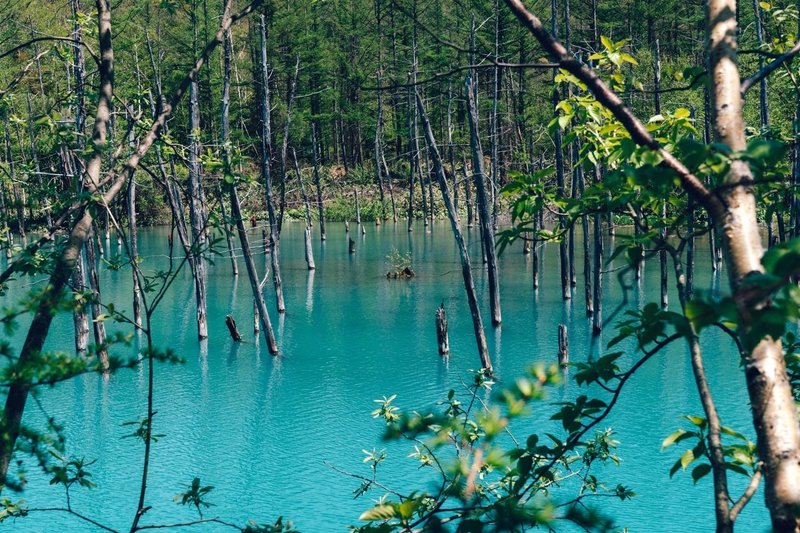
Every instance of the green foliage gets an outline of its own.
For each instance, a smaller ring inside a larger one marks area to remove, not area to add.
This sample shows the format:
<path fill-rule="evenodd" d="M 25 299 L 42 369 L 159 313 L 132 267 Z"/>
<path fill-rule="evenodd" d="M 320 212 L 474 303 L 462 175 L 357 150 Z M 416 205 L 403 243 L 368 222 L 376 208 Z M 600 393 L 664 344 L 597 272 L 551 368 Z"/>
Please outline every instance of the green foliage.
<path fill-rule="evenodd" d="M 708 458 L 710 453 L 707 445 L 708 421 L 703 417 L 688 415 L 684 417 L 691 425 L 690 429 L 679 429 L 664 439 L 661 450 L 688 441 L 690 447 L 685 450 L 676 461 L 670 470 L 670 478 L 679 470 L 686 470 L 691 465 L 697 462 L 691 473 L 692 481 L 696 483 L 713 470 Z M 722 437 L 735 442 L 723 444 L 722 448 L 725 460 L 724 467 L 728 470 L 751 478 L 758 467 L 756 444 L 740 433 L 723 425 L 720 429 Z"/>
<path fill-rule="evenodd" d="M 394 405 L 396 395 L 376 400 L 380 407 L 371 414 L 386 424 L 386 439 L 413 442 L 413 451 L 407 456 L 422 468 L 433 470 L 441 480 L 441 487 L 433 491 L 421 489 L 405 494 L 394 491 L 377 481 L 379 466 L 388 459 L 384 451 L 363 451 L 372 473 L 356 492 L 357 497 L 377 488 L 387 492 L 359 517 L 368 524 L 351 529 L 355 532 L 396 531 L 416 527 L 438 532 L 446 522 L 455 524 L 460 531 L 482 530 L 489 523 L 502 530 L 551 525 L 557 520 L 567 520 L 600 530 L 611 528 L 612 522 L 585 509 L 584 499 L 604 495 L 626 500 L 634 496 L 633 491 L 621 485 L 608 486 L 592 472 L 595 465 L 620 462 L 614 452 L 618 444 L 610 429 L 589 433 L 608 407 L 605 402 L 582 395 L 572 402 L 561 402 L 552 419 L 560 421 L 567 434 L 566 440 L 548 432 L 530 434 L 522 445 L 510 431 L 512 421 L 523 417 L 546 396 L 546 389 L 559 384 L 563 378 L 556 365 L 550 367 L 536 366 L 526 375 L 487 399 L 480 398 L 492 389 L 493 382 L 482 372 L 477 372 L 463 399 L 453 389 L 432 409 L 424 411 L 405 411 Z M 550 490 L 554 485 L 575 490 L 574 498 L 559 505 L 551 499 Z"/>
<path fill-rule="evenodd" d="M 174 496 L 174 501 L 184 506 L 189 505 L 193 506 L 196 510 L 201 519 L 203 517 L 202 508 L 209 508 L 212 504 L 205 499 L 208 494 L 213 490 L 213 486 L 202 486 L 201 481 L 199 477 L 195 477 L 190 485 L 187 486 L 187 490 Z"/>
<path fill-rule="evenodd" d="M 412 253 L 410 252 L 401 253 L 398 249 L 393 247 L 385 258 L 390 268 L 390 272 L 398 275 L 402 273 L 407 269 L 411 269 L 412 265 Z"/>

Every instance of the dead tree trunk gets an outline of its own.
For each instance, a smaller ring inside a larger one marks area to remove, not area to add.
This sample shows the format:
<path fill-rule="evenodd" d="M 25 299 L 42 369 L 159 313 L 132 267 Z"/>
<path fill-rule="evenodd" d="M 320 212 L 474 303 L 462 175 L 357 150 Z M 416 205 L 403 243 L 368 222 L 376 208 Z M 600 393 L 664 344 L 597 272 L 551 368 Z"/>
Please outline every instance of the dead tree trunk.
<path fill-rule="evenodd" d="M 272 190 L 272 181 L 270 165 L 271 155 L 271 116 L 269 82 L 266 46 L 266 25 L 263 13 L 260 17 L 260 40 L 261 82 L 262 86 L 260 103 L 261 127 L 261 175 L 265 187 L 266 203 L 269 220 L 269 245 L 271 260 L 273 281 L 276 295 L 276 305 L 279 313 L 285 312 L 285 306 L 279 260 L 280 248 L 280 235 L 278 231 L 278 223 L 275 211 Z"/>
<path fill-rule="evenodd" d="M 224 37 L 223 50 L 223 79 L 221 103 L 221 123 L 220 121 L 223 167 L 223 171 L 227 176 L 231 176 L 229 147 L 230 135 L 230 94 L 233 47 L 231 31 L 227 31 Z M 227 248 L 230 256 L 232 271 L 234 276 L 238 276 L 238 265 L 236 260 L 232 237 L 232 229 L 228 219 L 221 185 L 218 180 L 216 188 L 219 199 Z"/>
<path fill-rule="evenodd" d="M 199 88 L 197 79 L 192 79 L 190 86 L 190 135 L 189 158 L 189 202 L 190 220 L 192 231 L 192 251 L 194 255 L 195 271 L 195 295 L 197 308 L 196 317 L 197 321 L 198 339 L 204 339 L 208 337 L 207 314 L 206 265 L 203 255 L 207 242 L 205 229 L 207 217 L 200 171 L 200 163 L 199 158 L 201 151 L 199 135 L 200 131 Z M 197 22 L 193 9 L 192 14 L 195 58 L 197 54 Z"/>
<path fill-rule="evenodd" d="M 413 89 L 415 82 L 415 73 L 409 76 L 410 83 L 408 91 L 408 128 L 409 136 L 408 141 L 409 163 L 409 189 L 408 212 L 408 232 L 413 231 L 414 211 L 414 196 L 415 176 L 417 165 L 417 159 L 418 155 L 415 149 L 415 140 L 417 135 L 416 128 L 416 121 L 415 108 L 413 98 Z"/>
<path fill-rule="evenodd" d="M 666 309 L 668 305 L 668 276 L 667 253 L 665 248 L 667 235 L 666 226 L 667 205 L 665 201 L 661 203 L 661 222 L 662 226 L 659 231 L 659 235 L 661 242 L 661 248 L 659 252 L 660 278 L 660 297 L 661 307 Z M 661 68 L 660 45 L 659 40 L 653 37 L 654 63 L 654 108 L 656 115 L 661 115 L 661 101 L 660 97 L 661 85 Z"/>
<path fill-rule="evenodd" d="M 262 290 L 260 284 L 249 243 L 242 215 L 238 194 L 234 185 L 229 185 L 229 190 L 232 214 L 238 233 L 244 261 L 248 273 L 248 277 L 256 306 L 257 314 L 260 321 L 269 352 L 274 355 L 278 355 L 278 349 Z"/>
<path fill-rule="evenodd" d="M 305 211 L 306 224 L 309 228 L 313 226 L 312 221 L 310 204 L 298 162 L 296 152 L 294 148 L 292 148 L 293 164 L 300 188 L 302 198 L 304 203 Z"/>
<path fill-rule="evenodd" d="M 443 166 L 423 103 L 420 97 L 416 94 L 416 101 L 422 123 L 423 130 L 434 169 L 461 258 L 462 272 L 469 305 L 472 316 L 473 326 L 482 368 L 489 374 L 493 373 L 481 316 L 473 281 L 469 255 L 448 190 Z"/>
<path fill-rule="evenodd" d="M 17 231 L 20 238 L 20 242 L 24 246 L 26 234 L 25 229 L 25 225 L 24 202 L 17 182 L 16 167 L 12 150 L 11 131 L 8 108 L 4 109 L 5 140 L 6 156 L 8 167 L 8 174 L 14 199 L 14 206 L 16 215 Z"/>
<path fill-rule="evenodd" d="M 562 132 L 557 126 L 554 130 L 553 138 L 555 154 L 557 194 L 561 198 L 565 198 L 565 176 Z M 560 275 L 563 299 L 567 300 L 571 298 L 569 274 L 569 262 L 566 238 L 563 235 L 559 243 Z M 551 32 L 554 38 L 557 38 L 558 18 L 557 0 L 551 0 Z M 560 101 L 560 97 L 558 87 L 555 81 L 555 77 L 558 73 L 558 69 L 553 69 L 552 105 L 554 113 L 558 114 L 557 107 Z M 558 216 L 559 230 L 566 230 L 566 217 Z"/>
<path fill-rule="evenodd" d="M 498 108 L 500 93 L 500 84 L 501 70 L 496 64 L 493 69 L 494 78 L 493 81 L 492 104 L 490 137 L 491 165 L 491 178 L 490 182 L 492 209 L 492 229 L 496 230 L 498 226 L 498 196 L 497 191 L 499 182 L 498 169 L 499 171 L 498 159 L 499 129 Z M 500 17 L 499 0 L 494 0 L 494 58 L 496 63 L 499 62 L 500 38 Z"/>
<path fill-rule="evenodd" d="M 475 92 L 478 88 L 473 85 L 468 77 L 466 87 L 470 132 L 470 141 L 472 153 L 473 177 L 475 183 L 480 225 L 484 249 L 486 255 L 489 281 L 490 305 L 493 325 L 498 326 L 502 320 L 501 315 L 499 285 L 497 261 L 492 228 L 492 221 L 489 210 L 489 201 L 487 197 L 483 165 L 483 155 L 479 139 L 477 109 Z"/>
<path fill-rule="evenodd" d="M 136 188 L 135 173 L 131 173 L 131 175 L 128 185 L 126 206 L 127 210 L 129 226 L 129 238 L 130 242 L 129 246 L 130 260 L 133 266 L 138 262 L 138 235 L 136 205 Z M 134 322 L 137 328 L 142 328 L 142 298 L 139 277 L 137 268 L 132 268 L 133 294 L 133 314 Z"/>
<path fill-rule="evenodd" d="M 287 98 L 287 109 L 282 141 L 281 148 L 280 189 L 280 196 L 278 220 L 278 234 L 280 235 L 286 207 L 286 186 L 288 171 L 288 146 L 293 106 L 294 102 L 300 63 L 299 54 L 296 59 L 294 74 L 289 84 Z"/>
<path fill-rule="evenodd" d="M 241 342 L 242 338 L 239 332 L 235 321 L 231 315 L 226 315 L 226 325 L 228 329 L 232 339 L 235 342 Z"/>
<path fill-rule="evenodd" d="M 593 300 L 594 306 L 594 312 L 592 318 L 592 327 L 594 336 L 599 335 L 603 327 L 603 307 L 602 303 L 603 281 L 603 267 L 604 255 L 603 244 L 602 223 L 603 215 L 598 212 L 593 215 L 594 244 L 593 265 L 594 270 L 593 289 L 594 296 Z M 594 170 L 596 183 L 600 181 L 599 169 L 595 166 Z"/>
<path fill-rule="evenodd" d="M 444 356 L 449 354 L 449 348 L 448 325 L 444 303 L 442 303 L 435 311 L 437 338 L 439 354 Z"/>
<path fill-rule="evenodd" d="M 386 219 L 386 210 L 384 188 L 384 183 L 382 169 L 382 159 L 381 155 L 382 149 L 383 106 L 381 82 L 381 72 L 379 68 L 377 72 L 377 83 L 378 87 L 377 96 L 377 116 L 375 137 L 374 146 L 374 155 L 376 176 L 379 188 L 381 207 L 380 215 L 376 219 L 376 225 L 381 218 Z"/>
<path fill-rule="evenodd" d="M 569 354 L 568 339 L 567 326 L 564 324 L 559 324 L 558 329 L 558 362 L 561 367 L 566 367 L 569 362 Z"/>
<path fill-rule="evenodd" d="M 313 174 L 316 191 L 316 198 L 320 227 L 320 237 L 322 241 L 326 241 L 325 226 L 324 211 L 321 187 L 321 178 L 319 168 L 319 158 L 318 133 L 314 123 L 312 121 L 312 140 L 313 162 Z"/>
<path fill-rule="evenodd" d="M 109 368 L 109 358 L 106 343 L 107 338 L 104 320 L 102 318 L 103 313 L 99 278 L 97 269 L 95 249 L 98 240 L 94 238 L 96 231 L 94 224 L 92 230 L 85 244 L 86 260 L 90 289 L 92 293 L 91 303 L 92 321 L 94 339 L 97 351 L 97 356 L 102 369 L 106 372 Z"/>
<path fill-rule="evenodd" d="M 311 239 L 311 229 L 308 225 L 304 230 L 305 240 L 305 259 L 307 263 L 308 270 L 315 270 L 315 265 L 313 255 L 313 251 Z"/>

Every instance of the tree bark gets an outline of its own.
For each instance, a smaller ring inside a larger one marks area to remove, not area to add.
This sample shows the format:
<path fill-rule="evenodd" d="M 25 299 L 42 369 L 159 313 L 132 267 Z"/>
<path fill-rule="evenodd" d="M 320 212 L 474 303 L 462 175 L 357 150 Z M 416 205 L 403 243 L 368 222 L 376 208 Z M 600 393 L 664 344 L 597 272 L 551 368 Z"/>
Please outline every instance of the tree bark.
<path fill-rule="evenodd" d="M 201 152 L 200 139 L 199 85 L 197 79 L 192 79 L 190 86 L 190 135 L 189 158 L 189 205 L 193 247 L 192 252 L 195 256 L 195 295 L 197 308 L 196 313 L 198 339 L 208 338 L 207 313 L 206 265 L 203 255 L 207 242 L 205 229 L 207 218 L 201 179 L 199 157 Z M 197 57 L 197 21 L 194 8 L 192 14 L 194 56 Z"/>
<path fill-rule="evenodd" d="M 479 216 L 479 221 L 484 250 L 486 255 L 489 283 L 489 293 L 492 324 L 497 327 L 502 322 L 500 302 L 499 282 L 496 251 L 494 244 L 494 237 L 492 229 L 492 221 L 489 209 L 489 201 L 487 197 L 482 151 L 479 138 L 477 109 L 475 92 L 477 89 L 468 78 L 466 87 L 470 132 L 470 141 L 472 154 L 473 176 L 475 184 Z"/>
<path fill-rule="evenodd" d="M 790 532 L 800 529 L 800 433 L 797 420 L 797 411 L 786 371 L 781 340 L 766 336 L 745 357 L 745 372 L 760 457 L 764 465 L 765 497 L 771 516 L 773 529 L 777 532 Z M 723 217 L 715 217 L 726 254 L 731 287 L 740 315 L 739 333 L 745 335 L 754 326 L 753 303 L 748 300 L 742 281 L 752 272 L 763 272 L 761 261 L 763 249 L 757 225 L 755 196 L 751 186 L 752 174 L 746 162 L 737 159 L 731 163 L 725 182 L 728 186 L 722 192 L 727 209 Z M 712 103 L 714 113 L 716 138 L 736 152 L 746 149 L 739 71 L 736 61 L 736 0 L 709 0 L 707 5 L 709 25 L 709 71 L 713 80 Z"/>
<path fill-rule="evenodd" d="M 261 81 L 262 85 L 260 104 L 261 124 L 261 176 L 265 186 L 266 203 L 269 220 L 269 244 L 273 282 L 276 295 L 276 306 L 279 313 L 285 312 L 285 307 L 279 258 L 280 250 L 280 237 L 273 199 L 271 170 L 270 165 L 272 147 L 271 142 L 271 116 L 269 82 L 266 46 L 266 27 L 265 18 L 262 13 L 259 24 L 260 36 Z"/>
<path fill-rule="evenodd" d="M 422 100 L 417 93 L 416 101 L 422 123 L 423 129 L 434 170 L 436 174 L 439 186 L 448 215 L 460 255 L 462 267 L 462 272 L 469 305 L 472 316 L 473 326 L 481 364 L 486 373 L 492 375 L 492 367 L 481 316 L 473 281 L 469 255 L 448 190 L 443 166 Z"/>

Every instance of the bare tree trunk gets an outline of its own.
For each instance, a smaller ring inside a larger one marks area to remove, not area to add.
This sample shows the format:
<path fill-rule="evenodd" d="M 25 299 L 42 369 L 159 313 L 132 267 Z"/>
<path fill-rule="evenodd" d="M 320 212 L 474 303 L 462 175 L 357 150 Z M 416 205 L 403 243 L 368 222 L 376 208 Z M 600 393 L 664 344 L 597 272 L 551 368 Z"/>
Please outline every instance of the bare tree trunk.
<path fill-rule="evenodd" d="M 198 81 L 193 79 L 190 86 L 190 136 L 189 159 L 189 199 L 190 217 L 192 232 L 193 252 L 195 256 L 195 293 L 197 308 L 196 316 L 197 320 L 198 338 L 203 339 L 208 338 L 207 312 L 206 267 L 203 255 L 207 242 L 205 229 L 207 218 L 201 179 L 199 158 L 201 151 L 199 135 L 200 131 L 199 91 Z M 197 56 L 197 22 L 194 8 L 192 14 L 194 56 Z"/>
<path fill-rule="evenodd" d="M 441 160 L 424 106 L 421 99 L 417 93 L 416 101 L 430 155 L 454 235 L 459 250 L 462 267 L 462 273 L 473 322 L 473 326 L 482 368 L 491 375 L 492 367 L 479 307 L 475 291 L 471 268 L 469 255 L 447 187 L 446 178 Z"/>
<path fill-rule="evenodd" d="M 304 183 L 297 159 L 296 151 L 292 147 L 293 163 L 299 184 L 303 201 L 304 202 L 306 223 L 307 227 L 312 227 L 311 209 L 309 200 L 306 192 Z"/>
<path fill-rule="evenodd" d="M 18 235 L 23 246 L 25 241 L 26 232 L 25 231 L 25 225 L 24 202 L 17 182 L 16 167 L 12 150 L 12 143 L 10 134 L 11 130 L 9 119 L 9 111 L 7 107 L 3 113 L 4 117 L 6 158 L 8 165 L 8 174 L 14 199 L 14 205 L 15 209 Z"/>
<path fill-rule="evenodd" d="M 409 136 L 408 141 L 409 163 L 409 188 L 408 211 L 408 232 L 413 231 L 414 211 L 414 191 L 416 166 L 416 161 L 417 155 L 414 149 L 414 139 L 416 136 L 415 125 L 416 127 L 415 114 L 415 110 L 413 98 L 413 93 L 414 75 L 410 75 L 409 80 L 412 85 L 408 88 L 408 128 Z"/>
<path fill-rule="evenodd" d="M 290 128 L 297 81 L 299 74 L 300 61 L 298 55 L 296 59 L 294 74 L 289 84 L 287 98 L 287 109 L 282 141 L 281 150 L 280 187 L 280 198 L 278 220 L 278 234 L 281 234 L 284 215 L 286 207 L 286 185 L 288 170 L 288 149 Z"/>
<path fill-rule="evenodd" d="M 557 194 L 560 198 L 564 198 L 565 194 L 565 176 L 563 146 L 563 142 L 560 128 L 555 128 L 553 138 L 555 154 Z M 569 278 L 569 263 L 567 244 L 566 239 L 562 236 L 559 245 L 560 273 L 562 292 L 562 298 L 567 301 L 571 296 Z M 551 32 L 554 38 L 557 38 L 557 21 L 558 17 L 557 0 L 551 0 Z M 552 104 L 554 114 L 558 114 L 556 107 L 559 104 L 560 98 L 558 87 L 554 80 L 559 70 L 554 68 L 553 75 Z M 566 218 L 563 216 L 559 216 L 558 221 L 560 230 L 566 229 Z"/>
<path fill-rule="evenodd" d="M 247 270 L 256 309 L 262 328 L 269 352 L 274 355 L 278 355 L 278 349 L 270 319 L 268 313 L 263 293 L 256 270 L 245 227 L 243 220 L 239 199 L 234 185 L 229 185 L 229 190 L 232 214 L 238 233 L 244 261 Z"/>
<path fill-rule="evenodd" d="M 33 116 L 33 112 L 30 93 L 26 95 L 27 100 L 28 114 L 28 126 L 30 142 L 31 159 L 33 163 L 37 183 L 43 194 L 46 189 L 45 185 L 46 181 L 42 175 L 40 161 L 36 144 L 36 139 Z M 46 224 L 49 229 L 53 224 L 49 196 L 45 194 L 44 197 Z"/>
<path fill-rule="evenodd" d="M 662 244 L 659 253 L 660 277 L 660 302 L 663 309 L 668 308 L 668 276 L 667 253 L 665 248 L 667 235 L 666 228 L 667 203 L 665 201 L 661 203 L 661 220 L 662 226 L 659 231 L 659 236 Z M 654 35 L 651 36 L 654 54 L 654 108 L 656 116 L 661 114 L 661 101 L 660 97 L 661 85 L 661 66 L 660 45 L 659 40 Z M 653 23 L 651 18 L 649 24 L 652 32 Z"/>
<path fill-rule="evenodd" d="M 381 207 L 381 213 L 375 220 L 386 219 L 386 210 L 384 190 L 384 185 L 382 167 L 382 159 L 381 155 L 382 149 L 383 108 L 383 91 L 381 87 L 381 70 L 377 70 L 377 84 L 379 88 L 377 92 L 377 115 L 374 148 L 374 155 L 376 176 L 379 188 Z"/>
<path fill-rule="evenodd" d="M 498 106 L 500 94 L 500 82 L 501 72 L 499 67 L 495 65 L 493 69 L 494 78 L 493 81 L 492 104 L 490 145 L 491 155 L 491 178 L 490 183 L 491 191 L 492 213 L 492 227 L 495 231 L 498 226 L 497 218 L 498 216 L 498 205 L 497 190 L 499 182 L 498 169 L 499 169 L 498 160 L 499 127 L 498 114 Z M 500 17 L 499 0 L 494 0 L 494 17 L 495 21 L 494 32 L 494 56 L 495 62 L 499 62 L 500 38 Z"/>
<path fill-rule="evenodd" d="M 307 265 L 308 270 L 315 270 L 315 265 L 313 255 L 313 251 L 311 239 L 311 230 L 310 226 L 307 226 L 304 231 L 305 241 L 305 258 Z"/>
<path fill-rule="evenodd" d="M 105 323 L 101 315 L 103 315 L 100 285 L 96 262 L 95 246 L 98 241 L 93 237 L 97 233 L 94 224 L 92 230 L 85 244 L 86 260 L 88 268 L 88 272 L 89 283 L 92 294 L 91 306 L 94 340 L 97 347 L 97 356 L 103 370 L 109 370 L 109 358 L 106 346 L 107 335 L 106 334 Z"/>
<path fill-rule="evenodd" d="M 261 123 L 261 174 L 265 187 L 266 203 L 269 220 L 269 243 L 273 281 L 276 294 L 276 305 L 279 313 L 285 312 L 285 306 L 279 260 L 280 248 L 280 235 L 278 229 L 278 223 L 275 211 L 272 190 L 272 181 L 270 165 L 271 155 L 271 115 L 266 44 L 266 25 L 263 13 L 260 17 L 260 40 L 261 80 L 262 86 L 260 105 Z"/>
<path fill-rule="evenodd" d="M 602 311 L 603 273 L 603 256 L 604 258 L 602 227 L 602 214 L 596 213 L 593 218 L 594 234 L 594 255 L 593 259 L 594 275 L 593 283 L 594 299 L 594 312 L 592 316 L 592 327 L 594 335 L 599 335 L 603 327 Z"/>
<path fill-rule="evenodd" d="M 313 162 L 313 176 L 316 189 L 316 198 L 320 227 L 320 236 L 322 241 L 326 241 L 325 226 L 324 211 L 321 186 L 321 179 L 319 169 L 319 158 L 318 133 L 314 123 L 312 121 L 312 140 Z"/>
<path fill-rule="evenodd" d="M 129 225 L 129 235 L 130 245 L 129 252 L 132 265 L 137 264 L 139 260 L 138 255 L 138 234 L 136 208 L 136 188 L 135 173 L 131 173 L 131 175 L 128 185 L 126 205 Z M 133 306 L 133 313 L 134 323 L 138 329 L 142 327 L 142 303 L 141 290 L 137 268 L 132 268 Z"/>
<path fill-rule="evenodd" d="M 475 183 L 479 216 L 479 221 L 487 262 L 489 282 L 490 304 L 493 326 L 499 326 L 502 320 L 501 315 L 497 261 L 493 233 L 491 225 L 492 221 L 490 216 L 483 165 L 483 155 L 480 143 L 478 128 L 478 121 L 475 92 L 477 89 L 468 78 L 466 89 L 470 131 L 470 142 L 472 151 L 473 177 Z"/>
<path fill-rule="evenodd" d="M 787 376 L 781 340 L 767 336 L 752 348 L 745 358 L 747 382 L 754 424 L 758 440 L 758 449 L 764 468 L 766 502 L 771 514 L 773 529 L 777 532 L 787 532 L 800 530 L 800 447 L 800 429 L 797 422 L 797 412 Z M 725 183 L 729 186 L 722 191 L 727 208 L 724 218 L 716 220 L 727 254 L 731 286 L 740 314 L 739 332 L 745 337 L 755 321 L 747 294 L 749 288 L 741 281 L 752 272 L 763 272 L 761 261 L 763 250 L 757 224 L 755 198 L 750 183 L 753 179 L 748 163 L 736 160 L 732 162 Z M 745 150 L 746 144 L 743 121 L 739 71 L 736 62 L 736 20 L 730 15 L 736 11 L 736 0 L 709 0 L 707 5 L 709 22 L 709 69 L 713 82 L 713 104 L 717 139 L 735 151 Z"/>
<path fill-rule="evenodd" d="M 227 176 L 231 176 L 229 147 L 230 137 L 230 118 L 229 120 L 231 78 L 233 47 L 231 31 L 227 31 L 224 37 L 223 50 L 223 80 L 221 100 L 221 135 L 223 170 Z M 232 228 L 228 219 L 221 185 L 218 180 L 216 184 L 217 193 L 219 198 L 226 243 L 231 262 L 233 276 L 238 276 L 238 267 L 232 237 Z"/>

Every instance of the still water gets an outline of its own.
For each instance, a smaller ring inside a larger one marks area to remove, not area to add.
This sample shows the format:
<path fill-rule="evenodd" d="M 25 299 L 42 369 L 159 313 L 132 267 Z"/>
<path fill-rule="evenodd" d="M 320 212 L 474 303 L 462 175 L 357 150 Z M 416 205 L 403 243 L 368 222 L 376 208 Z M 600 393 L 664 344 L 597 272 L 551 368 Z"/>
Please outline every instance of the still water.
<path fill-rule="evenodd" d="M 196 518 L 194 510 L 176 505 L 172 498 L 196 477 L 213 487 L 205 514 L 240 524 L 251 518 L 263 524 L 284 515 L 305 532 L 345 531 L 381 492 L 374 490 L 357 500 L 352 496 L 360 482 L 336 469 L 369 476 L 362 449 L 387 448 L 389 459 L 382 467 L 381 479 L 402 489 L 426 487 L 414 462 L 406 457 L 413 447 L 406 443 L 382 443 L 380 423 L 370 417 L 374 399 L 395 393 L 402 408 L 425 408 L 471 379 L 467 371 L 479 366 L 455 245 L 448 224 L 438 223 L 429 231 L 419 225 L 409 234 L 404 224 L 366 225 L 366 236 L 350 227 L 358 251 L 350 256 L 343 224 L 329 224 L 327 242 L 314 241 L 317 271 L 307 271 L 303 256 L 303 226 L 289 222 L 282 238 L 282 269 L 287 313 L 277 316 L 271 282 L 265 289 L 282 356 L 269 356 L 263 341 L 252 336 L 252 299 L 244 265 L 237 280 L 228 261 L 220 257 L 208 273 L 209 341 L 196 341 L 194 293 L 189 272 L 182 272 L 154 316 L 155 343 L 184 357 L 185 364 L 156 366 L 154 432 L 164 434 L 153 447 L 147 504 L 152 506 L 141 524 L 175 523 Z M 681 425 L 681 414 L 701 414 L 686 348 L 678 344 L 646 364 L 632 380 L 606 425 L 615 428 L 622 465 L 601 471 L 611 487 L 622 482 L 638 494 L 632 501 L 596 500 L 592 503 L 631 531 L 707 531 L 714 528 L 710 476 L 694 485 L 688 473 L 667 474 L 682 449 L 659 450 L 662 440 Z M 41 409 L 30 402 L 25 421 L 35 426 L 51 415 L 64 424 L 69 455 L 97 461 L 90 468 L 98 488 L 71 490 L 72 508 L 113 528 L 129 529 L 139 492 L 143 445 L 124 436 L 132 431 L 123 423 L 141 418 L 146 413 L 146 374 L 140 370 L 122 370 L 110 378 L 82 376 L 41 392 Z M 575 362 L 598 356 L 615 332 L 609 327 L 600 339 L 592 340 L 580 283 L 567 304 L 560 299 L 556 246 L 542 246 L 543 270 L 539 292 L 532 291 L 530 262 L 517 244 L 500 257 L 503 327 L 486 331 L 500 384 L 524 372 L 535 361 L 556 361 L 558 323 L 568 324 L 571 359 Z M 703 338 L 708 376 L 725 424 L 752 436 L 743 378 L 731 342 L 710 331 Z M 96 531 L 89 524 L 60 513 L 34 512 L 27 518 L 0 525 L 2 531 Z M 23 496 L 31 508 L 63 506 L 65 495 L 26 461 L 29 483 Z M 166 268 L 168 256 L 167 229 L 141 230 L 139 247 L 145 271 Z M 101 267 L 103 299 L 130 310 L 130 273 Z M 646 265 L 642 284 L 626 292 L 630 307 L 658 300 L 658 267 L 655 261 Z M 414 280 L 386 280 L 387 255 L 394 249 L 413 254 Z M 445 363 L 437 353 L 434 310 L 443 301 L 448 313 L 452 357 Z M 738 531 L 767 531 L 768 519 L 760 493 L 738 519 Z M 488 293 L 476 229 L 468 233 L 477 287 L 488 326 Z M 726 281 L 711 274 L 706 243 L 698 243 L 697 287 L 717 291 Z M 57 316 L 47 345 L 50 350 L 72 349 L 72 316 Z M 554 407 L 537 404 L 531 419 L 520 425 L 536 430 L 559 430 L 547 420 Z M 606 278 L 606 314 L 623 301 L 623 293 L 612 272 Z M 236 319 L 246 342 L 232 343 L 224 324 L 228 313 Z M 576 396 L 580 389 L 572 382 L 550 393 L 549 403 Z M 124 253 L 113 238 L 106 245 L 106 257 Z M 733 478 L 735 498 L 743 488 L 745 480 Z M 191 531 L 218 531 L 221 526 L 198 526 Z M 6 296 L 6 304 L 23 294 L 19 288 Z M 131 356 L 134 348 L 116 348 L 118 355 Z M 258 267 L 264 272 L 263 248 L 259 248 Z M 20 343 L 22 331 L 11 342 Z"/>

